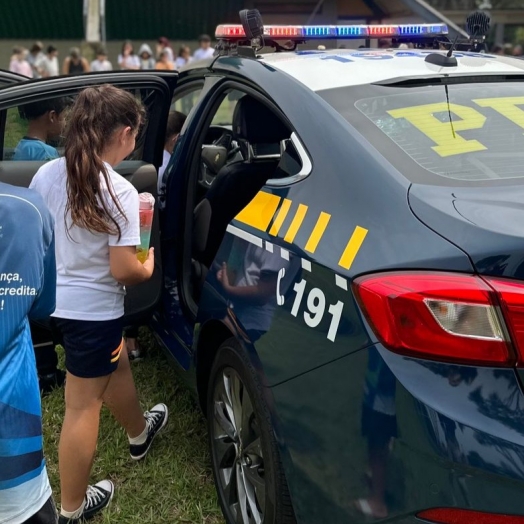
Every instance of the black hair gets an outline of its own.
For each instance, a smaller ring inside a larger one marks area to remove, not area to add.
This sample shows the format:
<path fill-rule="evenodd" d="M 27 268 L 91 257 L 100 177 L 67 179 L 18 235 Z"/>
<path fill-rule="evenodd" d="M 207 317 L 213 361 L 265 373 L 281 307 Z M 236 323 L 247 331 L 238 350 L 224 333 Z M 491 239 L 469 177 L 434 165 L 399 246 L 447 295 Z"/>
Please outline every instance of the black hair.
<path fill-rule="evenodd" d="M 75 101 L 70 97 L 59 97 L 31 103 L 23 105 L 18 108 L 20 117 L 26 120 L 34 120 L 51 111 L 55 111 L 58 115 L 61 113 Z"/>
<path fill-rule="evenodd" d="M 211 42 L 211 38 L 210 36 L 206 34 L 202 34 L 201 36 L 200 34 L 198 41 L 201 42 Z"/>
<path fill-rule="evenodd" d="M 167 124 L 166 133 L 166 139 L 167 139 L 175 135 L 179 134 L 184 124 L 187 117 L 185 114 L 178 111 L 172 111 L 169 115 Z"/>
<path fill-rule="evenodd" d="M 49 45 L 47 49 L 47 53 L 49 54 L 58 50 L 57 49 L 55 46 L 51 45 Z"/>

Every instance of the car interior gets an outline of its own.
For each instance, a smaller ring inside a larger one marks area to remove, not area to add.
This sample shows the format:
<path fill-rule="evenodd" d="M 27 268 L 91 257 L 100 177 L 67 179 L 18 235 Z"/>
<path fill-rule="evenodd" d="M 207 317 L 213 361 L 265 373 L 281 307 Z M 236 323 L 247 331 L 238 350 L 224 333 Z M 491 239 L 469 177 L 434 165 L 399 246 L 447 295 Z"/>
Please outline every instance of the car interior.
<path fill-rule="evenodd" d="M 236 100 L 231 127 L 213 125 L 209 127 L 202 150 L 201 171 L 198 182 L 197 200 L 193 215 L 192 244 L 192 294 L 196 301 L 200 294 L 209 270 L 222 243 L 228 225 L 269 181 L 289 177 L 299 172 L 301 167 L 300 158 L 291 140 L 292 131 L 270 107 L 251 95 L 244 94 Z"/>

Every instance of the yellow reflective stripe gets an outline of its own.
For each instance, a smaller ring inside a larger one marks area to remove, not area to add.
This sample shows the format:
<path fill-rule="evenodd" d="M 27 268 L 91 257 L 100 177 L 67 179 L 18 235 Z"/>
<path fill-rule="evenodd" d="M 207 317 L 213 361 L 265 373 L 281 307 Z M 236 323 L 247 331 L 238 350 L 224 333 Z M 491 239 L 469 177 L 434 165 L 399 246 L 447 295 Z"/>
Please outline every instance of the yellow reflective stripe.
<path fill-rule="evenodd" d="M 282 204 L 269 233 L 273 236 L 277 236 L 282 225 L 287 215 L 292 203 L 292 201 L 288 199 L 284 198 Z"/>
<path fill-rule="evenodd" d="M 311 253 L 314 253 L 327 227 L 331 217 L 331 215 L 322 211 L 305 247 L 305 250 Z"/>
<path fill-rule="evenodd" d="M 350 268 L 368 232 L 368 230 L 357 225 L 345 249 L 339 262 L 339 265 L 346 269 Z"/>
<path fill-rule="evenodd" d="M 262 231 L 266 231 L 277 209 L 281 199 L 280 197 L 272 194 L 260 191 L 253 199 L 236 217 L 238 221 Z"/>
<path fill-rule="evenodd" d="M 291 243 L 293 242 L 298 231 L 304 219 L 309 207 L 303 204 L 299 204 L 299 205 L 292 222 L 284 238 L 285 242 Z"/>

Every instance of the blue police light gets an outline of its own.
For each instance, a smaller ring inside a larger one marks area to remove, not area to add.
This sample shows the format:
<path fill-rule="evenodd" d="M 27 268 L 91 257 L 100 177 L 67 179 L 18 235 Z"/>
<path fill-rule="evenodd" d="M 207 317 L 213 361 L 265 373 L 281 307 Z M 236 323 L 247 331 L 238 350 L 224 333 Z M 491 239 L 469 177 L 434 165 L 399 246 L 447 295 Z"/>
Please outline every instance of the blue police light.
<path fill-rule="evenodd" d="M 282 39 L 300 41 L 308 39 L 351 39 L 374 38 L 417 37 L 421 38 L 443 36 L 448 34 L 447 24 L 403 24 L 405 25 L 326 25 L 304 26 L 294 25 L 290 26 L 280 25 L 272 25 L 264 26 L 264 37 L 272 39 Z M 241 24 L 224 24 L 218 26 L 214 36 L 218 39 L 235 40 L 246 38 L 245 32 Z"/>

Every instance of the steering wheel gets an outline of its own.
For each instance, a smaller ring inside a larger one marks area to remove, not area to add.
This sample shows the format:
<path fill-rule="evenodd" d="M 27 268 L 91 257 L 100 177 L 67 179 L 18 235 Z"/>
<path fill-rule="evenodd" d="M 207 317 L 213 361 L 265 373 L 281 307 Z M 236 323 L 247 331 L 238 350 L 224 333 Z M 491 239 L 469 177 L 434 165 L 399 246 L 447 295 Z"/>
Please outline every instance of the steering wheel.
<path fill-rule="evenodd" d="M 240 152 L 240 147 L 237 142 L 233 139 L 233 131 L 222 126 L 213 125 L 209 127 L 202 150 L 201 172 L 198 182 L 206 190 L 210 188 L 214 180 L 221 168 L 236 159 Z"/>

